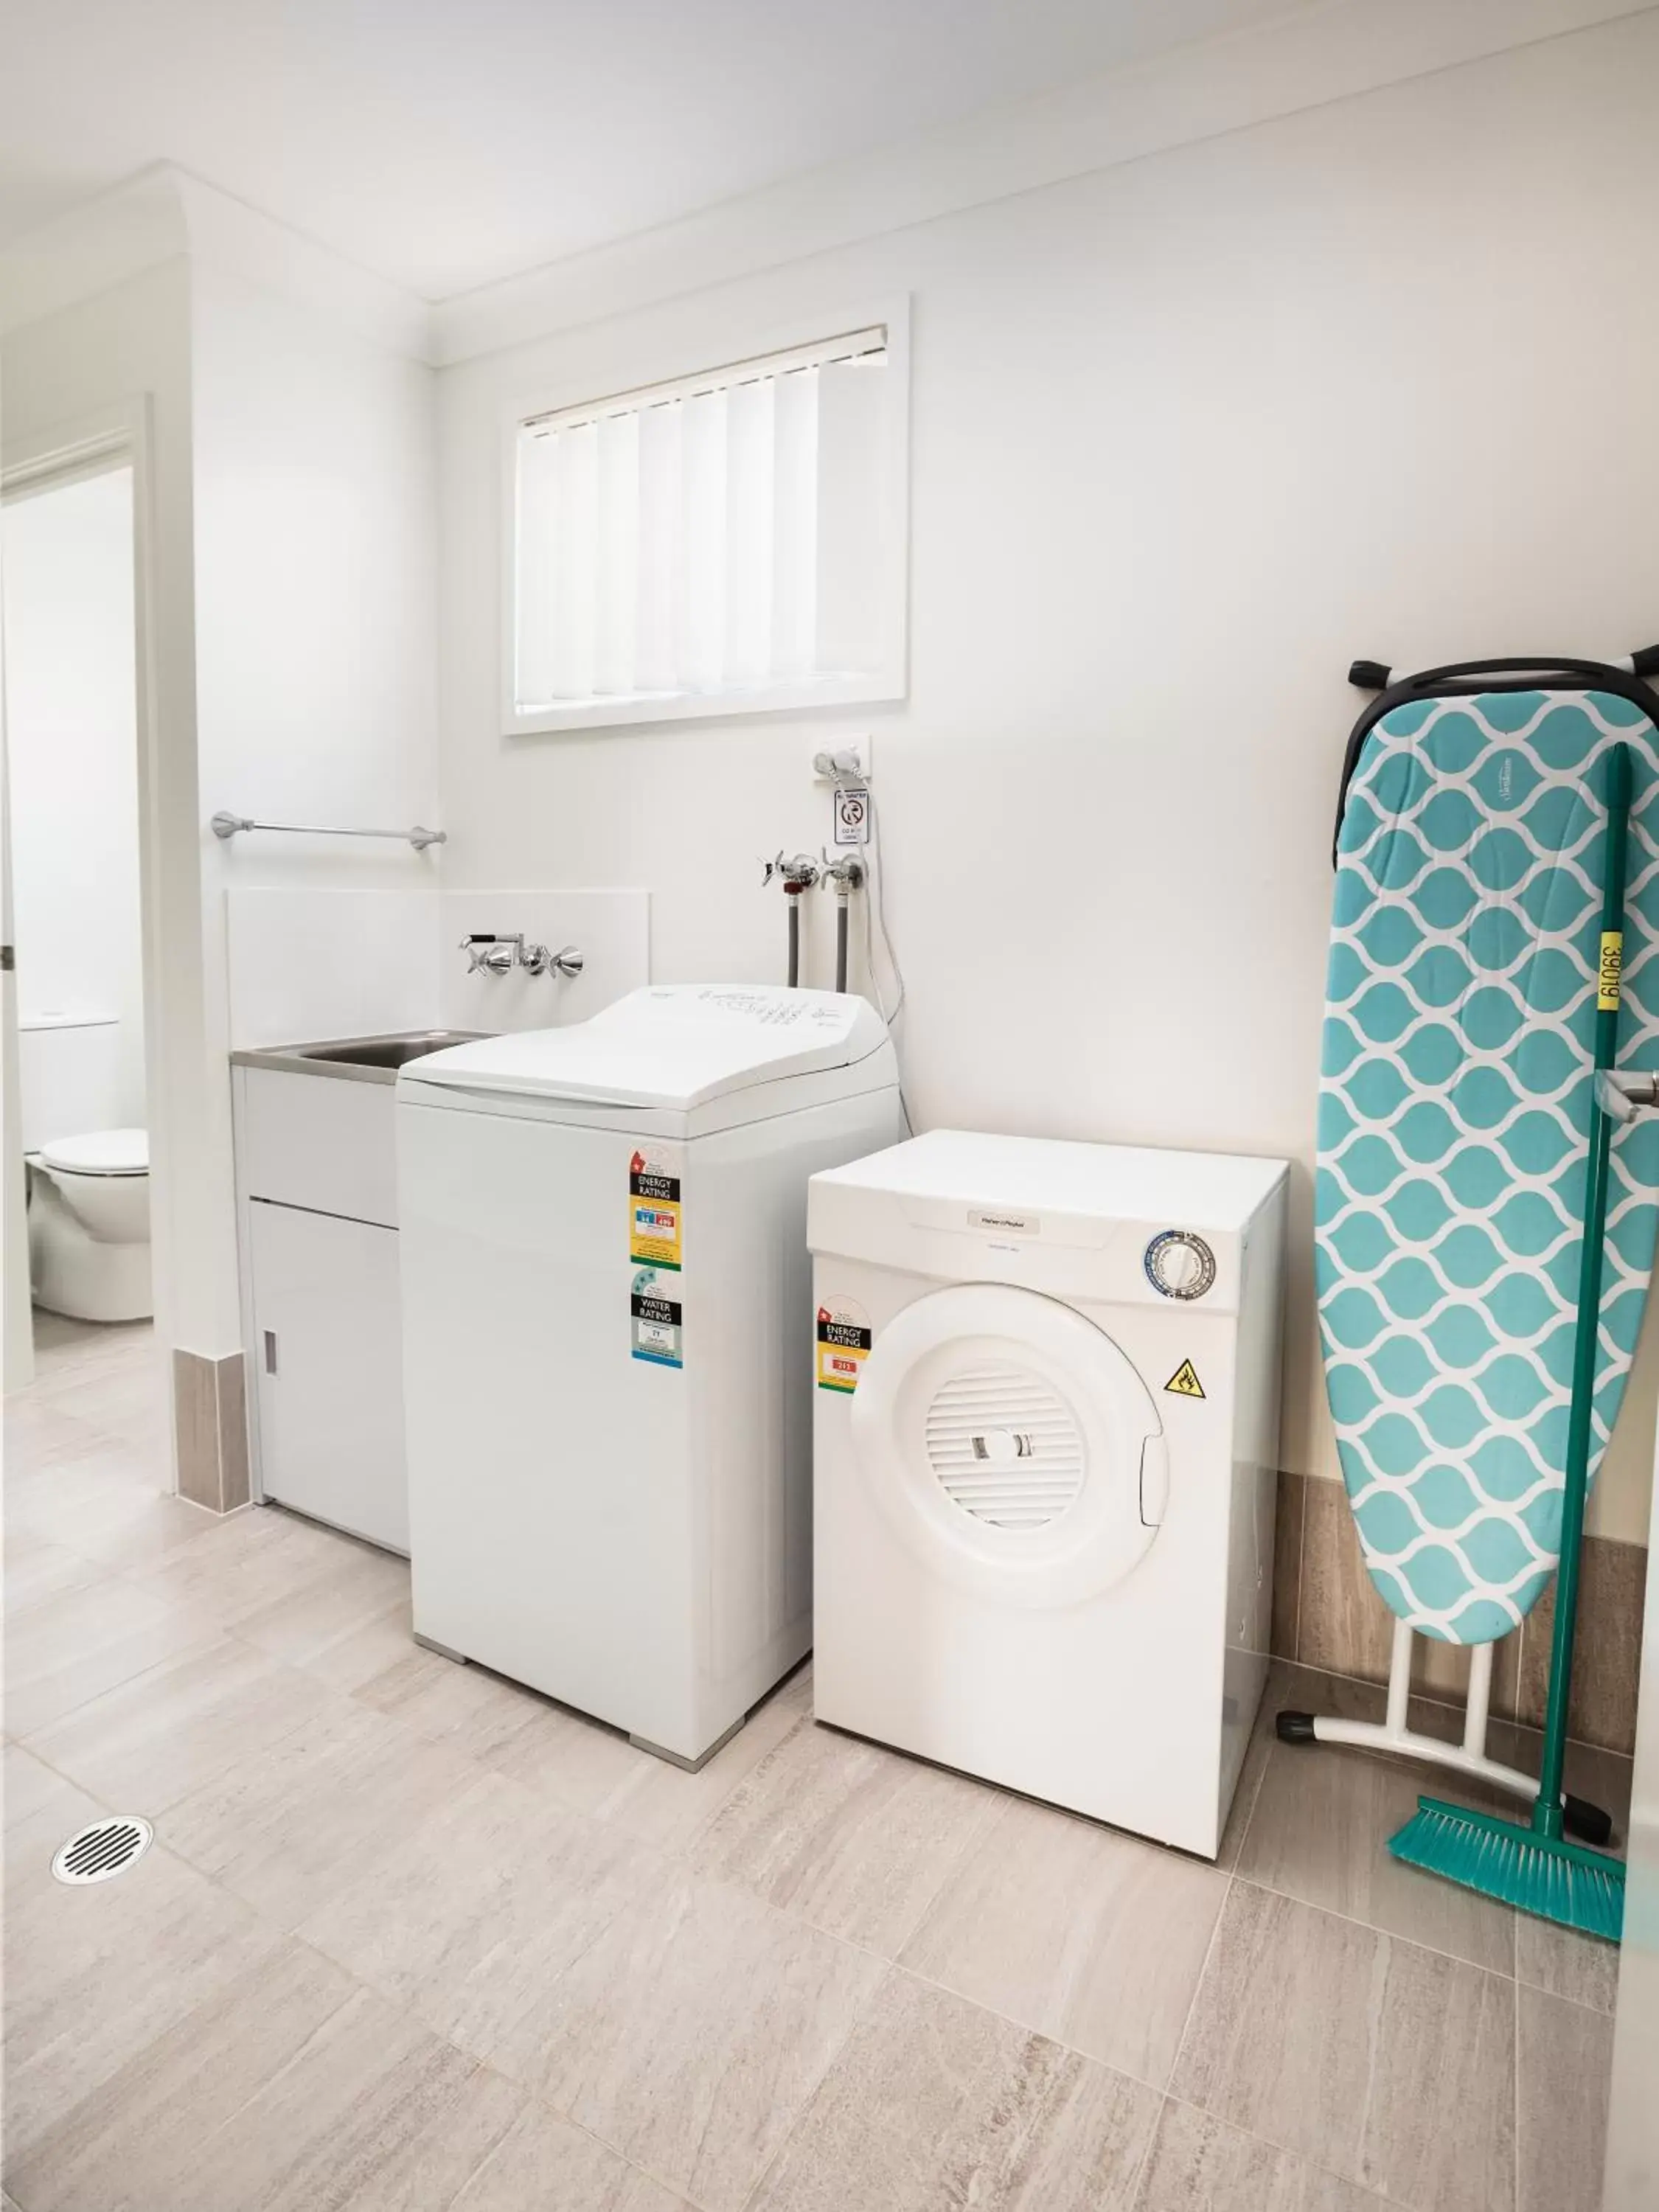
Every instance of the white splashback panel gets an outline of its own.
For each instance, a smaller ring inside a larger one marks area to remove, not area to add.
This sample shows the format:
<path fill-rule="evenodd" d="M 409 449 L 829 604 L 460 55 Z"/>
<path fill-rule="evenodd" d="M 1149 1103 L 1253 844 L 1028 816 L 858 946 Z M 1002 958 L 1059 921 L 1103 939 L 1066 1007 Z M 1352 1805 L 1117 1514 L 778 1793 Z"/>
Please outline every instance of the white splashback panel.
<path fill-rule="evenodd" d="M 609 890 L 446 891 L 441 896 L 443 939 L 440 945 L 441 1021 L 447 1027 L 503 1032 L 560 1026 L 587 1019 L 618 998 L 649 981 L 649 894 L 643 890 Z M 504 935 L 521 932 L 529 942 L 545 944 L 553 952 L 574 945 L 585 958 L 580 977 L 471 975 L 460 940 L 476 932 Z"/>
<path fill-rule="evenodd" d="M 642 890 L 439 891 L 247 887 L 227 891 L 228 1026 L 232 1048 L 243 1048 L 441 1026 L 495 1031 L 529 1030 L 583 1020 L 649 979 L 649 894 Z M 529 942 L 580 948 L 586 962 L 580 978 L 470 975 L 460 940 L 475 932 L 522 933 Z"/>
<path fill-rule="evenodd" d="M 441 893 L 434 890 L 389 890 L 307 888 L 232 888 L 226 892 L 230 1042 L 236 1049 L 437 1026 L 441 1018 L 438 955 Z"/>

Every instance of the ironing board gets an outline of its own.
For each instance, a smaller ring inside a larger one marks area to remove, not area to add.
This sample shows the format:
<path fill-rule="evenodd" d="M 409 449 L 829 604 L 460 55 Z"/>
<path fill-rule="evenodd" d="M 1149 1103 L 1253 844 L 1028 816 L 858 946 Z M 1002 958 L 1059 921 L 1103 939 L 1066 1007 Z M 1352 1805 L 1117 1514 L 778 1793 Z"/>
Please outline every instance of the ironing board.
<path fill-rule="evenodd" d="M 1431 670 L 1387 689 L 1355 729 L 1345 771 L 1322 1063 L 1316 1203 L 1316 1277 L 1326 1379 L 1343 1474 L 1370 1579 L 1405 1628 L 1454 1644 L 1488 1644 L 1521 1623 L 1557 1565 L 1590 1103 L 1603 816 L 1596 763 L 1615 740 L 1629 744 L 1634 779 L 1619 1066 L 1659 1067 L 1659 743 L 1651 696 L 1626 672 L 1597 663 L 1552 662 Z M 1593 1481 L 1615 1420 L 1640 1327 L 1659 1226 L 1659 1120 L 1632 1121 L 1614 1136 L 1590 1478 Z"/>

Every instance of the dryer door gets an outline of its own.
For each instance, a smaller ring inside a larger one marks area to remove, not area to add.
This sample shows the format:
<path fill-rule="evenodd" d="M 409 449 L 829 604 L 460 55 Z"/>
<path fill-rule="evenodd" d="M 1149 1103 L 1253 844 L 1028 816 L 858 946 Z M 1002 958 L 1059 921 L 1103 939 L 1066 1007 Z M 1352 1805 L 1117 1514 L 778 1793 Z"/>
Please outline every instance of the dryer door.
<path fill-rule="evenodd" d="M 1109 1337 L 1069 1306 L 1025 1289 L 992 1284 L 945 1287 L 918 1299 L 880 1330 L 853 1398 L 851 1425 L 861 1475 L 891 1526 L 924 1565 L 976 1595 L 1038 1608 L 1091 1598 L 1130 1574 L 1154 1540 L 1168 1486 L 1164 1441 L 1157 1406 L 1132 1363 Z"/>

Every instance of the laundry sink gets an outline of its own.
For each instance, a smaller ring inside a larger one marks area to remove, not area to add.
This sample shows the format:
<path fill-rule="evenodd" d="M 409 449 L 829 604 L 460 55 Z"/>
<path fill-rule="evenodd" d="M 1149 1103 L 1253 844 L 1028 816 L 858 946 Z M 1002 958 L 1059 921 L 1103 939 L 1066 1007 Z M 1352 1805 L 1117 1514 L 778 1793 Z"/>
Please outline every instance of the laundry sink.
<path fill-rule="evenodd" d="M 483 1033 L 439 1030 L 412 1034 L 369 1037 L 300 1048 L 299 1058 L 376 1069 L 396 1070 L 412 1060 L 450 1046 L 472 1041 Z"/>
<path fill-rule="evenodd" d="M 234 1065 L 286 1073 L 344 1078 L 356 1081 L 389 1085 L 395 1082 L 397 1071 L 409 1062 L 453 1045 L 471 1042 L 490 1033 L 461 1030 L 433 1029 L 235 1051 L 231 1056 Z"/>

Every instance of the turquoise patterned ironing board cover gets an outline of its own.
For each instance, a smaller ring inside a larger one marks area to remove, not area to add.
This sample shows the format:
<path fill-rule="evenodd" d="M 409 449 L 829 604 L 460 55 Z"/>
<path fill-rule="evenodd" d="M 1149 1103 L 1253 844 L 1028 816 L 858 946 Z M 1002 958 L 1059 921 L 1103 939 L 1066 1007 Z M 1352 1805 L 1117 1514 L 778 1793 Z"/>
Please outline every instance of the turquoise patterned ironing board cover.
<path fill-rule="evenodd" d="M 1340 822 L 1322 1054 L 1316 1201 L 1316 1272 L 1326 1382 L 1345 1480 L 1370 1578 L 1395 1614 L 1426 1636 L 1460 1644 L 1493 1640 L 1522 1622 L 1557 1565 L 1592 1085 L 1590 1061 L 1605 834 L 1601 756 L 1618 738 L 1630 744 L 1633 777 L 1620 1066 L 1659 1066 L 1659 735 L 1632 699 L 1593 690 L 1508 690 L 1410 700 L 1385 712 L 1365 736 Z M 1659 1115 L 1614 1130 L 1590 1478 L 1593 1482 L 1621 1400 L 1645 1302 L 1659 1217 Z"/>

